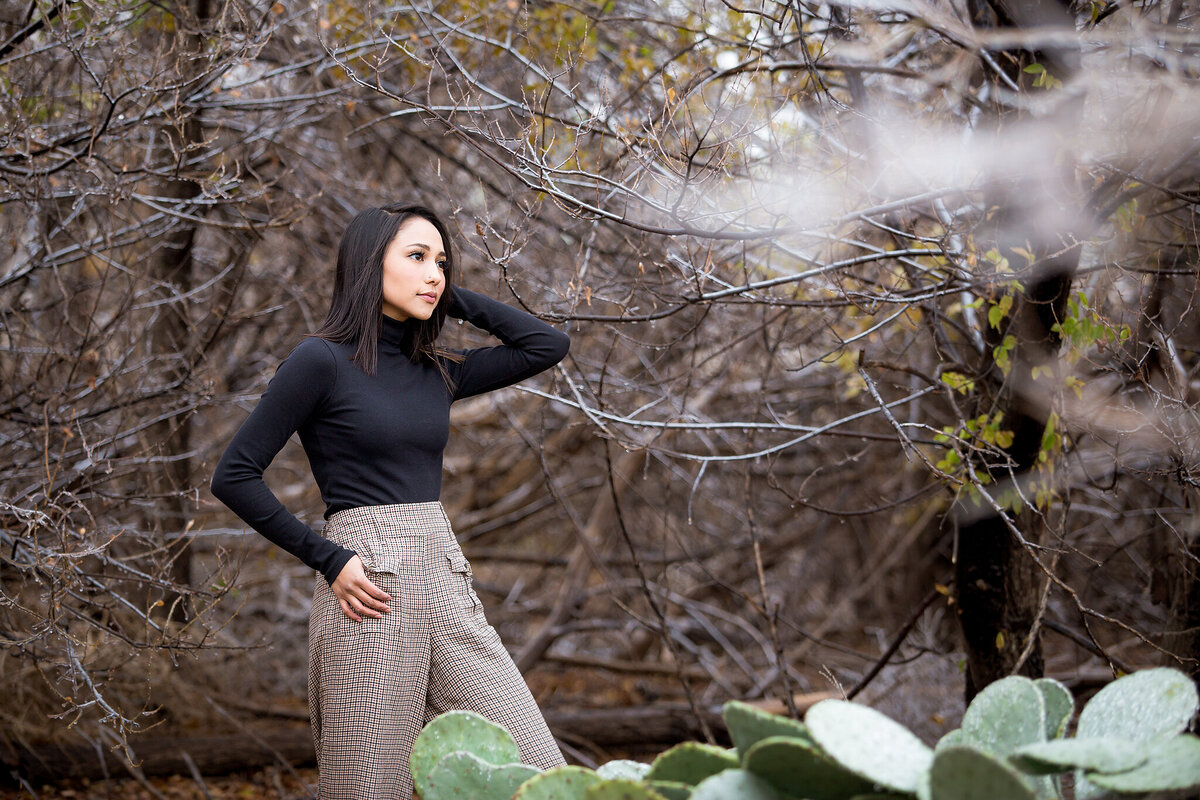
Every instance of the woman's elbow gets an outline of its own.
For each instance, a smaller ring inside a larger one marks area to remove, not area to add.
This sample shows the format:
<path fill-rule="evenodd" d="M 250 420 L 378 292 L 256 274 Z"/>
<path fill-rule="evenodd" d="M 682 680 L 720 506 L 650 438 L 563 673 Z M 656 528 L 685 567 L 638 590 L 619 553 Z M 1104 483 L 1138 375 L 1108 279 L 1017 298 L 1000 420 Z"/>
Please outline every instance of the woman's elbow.
<path fill-rule="evenodd" d="M 235 470 L 226 458 L 221 458 L 212 476 L 209 487 L 213 497 L 230 507 L 237 493 L 238 478 Z"/>
<path fill-rule="evenodd" d="M 555 329 L 552 350 L 552 364 L 556 364 L 563 360 L 569 352 L 570 346 L 570 337 L 564 332 Z"/>

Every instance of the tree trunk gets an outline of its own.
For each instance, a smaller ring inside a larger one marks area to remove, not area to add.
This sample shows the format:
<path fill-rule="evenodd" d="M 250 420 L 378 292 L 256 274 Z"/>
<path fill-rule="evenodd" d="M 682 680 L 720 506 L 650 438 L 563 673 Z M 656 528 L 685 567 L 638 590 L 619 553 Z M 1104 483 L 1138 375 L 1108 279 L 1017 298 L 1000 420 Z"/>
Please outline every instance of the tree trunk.
<path fill-rule="evenodd" d="M 1012 443 L 1007 449 L 1010 467 L 991 473 L 996 480 L 1027 475 L 1037 464 L 1050 409 L 1029 401 L 1021 385 L 1030 379 L 1031 369 L 1056 357 L 1060 342 L 1052 326 L 1062 318 L 1078 264 L 1077 250 L 1069 249 L 1061 256 L 1063 230 L 1056 236 L 1031 214 L 1055 205 L 1082 216 L 1082 203 L 1073 202 L 1075 181 L 1070 160 L 1063 157 L 1059 175 L 1048 178 L 1039 175 L 990 187 L 984 193 L 989 216 L 979 250 L 987 250 L 990 245 L 1013 266 L 1027 264 L 1026 251 L 1034 255 L 1033 268 L 1022 277 L 1022 291 L 1014 292 L 1012 309 L 998 329 L 986 326 L 985 368 L 994 391 L 981 399 L 980 413 L 1003 413 L 1004 427 L 1014 432 Z M 967 658 L 966 697 L 968 701 L 987 684 L 1013 673 L 1039 676 L 1044 668 L 1037 622 L 1045 581 L 1028 547 L 1020 541 L 1005 518 L 986 507 L 956 521 L 955 564 L 956 595 Z M 1066 3 L 1003 2 L 971 2 L 975 25 L 1022 30 L 1049 24 L 1072 26 L 1072 16 Z M 1024 67 L 1040 62 L 1048 73 L 1065 82 L 1077 67 L 1075 54 L 1011 50 L 1003 53 L 1002 65 L 1010 82 L 1029 84 Z M 1044 518 L 1026 509 L 1011 519 L 1027 543 L 1036 545 L 1043 539 Z M 1007 372 L 995 363 L 994 351 L 1009 335 L 1015 339 Z M 1054 116 L 1061 124 L 1082 112 L 1078 102 L 1065 101 Z M 998 135 L 1014 112 L 997 107 L 995 121 Z"/>

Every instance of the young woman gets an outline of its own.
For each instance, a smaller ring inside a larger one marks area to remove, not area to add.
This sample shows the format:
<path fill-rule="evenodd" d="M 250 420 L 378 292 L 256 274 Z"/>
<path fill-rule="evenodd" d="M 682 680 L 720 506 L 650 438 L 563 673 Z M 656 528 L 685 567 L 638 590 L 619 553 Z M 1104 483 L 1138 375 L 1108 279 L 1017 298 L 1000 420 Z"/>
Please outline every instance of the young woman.
<path fill-rule="evenodd" d="M 320 329 L 293 349 L 222 456 L 212 482 L 212 493 L 256 530 L 318 571 L 309 628 L 309 701 L 322 799 L 410 798 L 413 792 L 408 760 L 415 737 L 427 720 L 448 709 L 470 709 L 506 727 L 515 736 L 524 762 L 547 769 L 565 762 L 529 691 L 473 592 L 471 571 L 439 501 L 443 452 L 449 433 L 449 406 L 456 400 L 513 384 L 551 367 L 566 355 L 569 337 L 528 314 L 452 284 L 454 263 L 445 226 L 430 210 L 417 206 L 392 205 L 360 212 L 351 222 L 340 243 L 331 310 Z M 263 471 L 296 430 L 326 504 L 324 536 L 318 535 L 286 510 L 263 482 Z M 462 319 L 500 339 L 500 345 L 453 353 L 435 344 L 446 317 Z"/>

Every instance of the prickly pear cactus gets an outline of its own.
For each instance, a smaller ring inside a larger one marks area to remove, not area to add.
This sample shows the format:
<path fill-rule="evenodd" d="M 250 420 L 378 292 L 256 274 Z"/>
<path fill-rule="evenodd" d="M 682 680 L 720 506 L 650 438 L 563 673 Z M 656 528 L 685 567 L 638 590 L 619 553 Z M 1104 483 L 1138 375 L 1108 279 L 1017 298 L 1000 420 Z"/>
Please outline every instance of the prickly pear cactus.
<path fill-rule="evenodd" d="M 1189 792 L 1189 797 L 1200 788 L 1200 739 L 1190 734 L 1185 734 L 1162 740 L 1157 740 L 1146 747 L 1148 758 L 1144 764 L 1129 771 L 1105 774 L 1096 772 L 1087 772 L 1086 776 L 1089 782 L 1103 789 L 1124 793 L 1177 792 Z"/>
<path fill-rule="evenodd" d="M 810 734 L 819 747 L 846 770 L 868 781 L 890 790 L 908 793 L 914 792 L 920 775 L 928 770 L 934 753 L 906 728 L 871 708 L 843 700 L 825 700 L 813 706 L 807 713 L 805 722 Z"/>
<path fill-rule="evenodd" d="M 1124 676 L 1104 687 L 1089 701 L 1080 714 L 1075 738 L 1086 738 L 1107 736 L 1135 741 L 1147 741 L 1158 737 L 1182 732 L 1196 711 L 1198 703 L 1196 686 L 1185 674 L 1171 668 L 1155 668 L 1141 671 Z"/>
<path fill-rule="evenodd" d="M 972 745 L 1001 757 L 1006 757 L 1018 748 L 1046 740 L 1046 714 L 1043 694 L 1030 679 L 1019 676 L 1010 676 L 988 685 L 974 698 L 964 714 L 961 728 L 966 744 Z"/>
<path fill-rule="evenodd" d="M 1034 680 L 1034 685 L 1042 695 L 1044 711 L 1045 735 L 1047 740 L 1061 738 L 1065 733 L 1067 725 L 1074 710 L 1074 699 L 1067 687 L 1058 681 L 1050 678 L 1041 678 Z"/>
<path fill-rule="evenodd" d="M 596 774 L 605 779 L 625 779 L 642 780 L 650 769 L 650 765 L 627 759 L 617 759 L 603 764 L 596 769 Z"/>
<path fill-rule="evenodd" d="M 669 749 L 655 758 L 645 776 L 646 780 L 673 781 L 681 782 L 694 786 L 709 776 L 729 768 L 737 768 L 740 764 L 736 754 L 719 747 L 695 742 L 686 742 Z"/>
<path fill-rule="evenodd" d="M 814 744 L 802 740 L 779 736 L 759 740 L 743 757 L 743 769 L 764 780 L 782 794 L 807 798 L 811 800 L 845 800 L 856 795 L 871 792 L 874 788 L 872 783 L 852 773 L 829 757 Z"/>
<path fill-rule="evenodd" d="M 429 773 L 426 788 L 421 794 L 422 800 L 461 800 L 468 797 L 474 800 L 509 800 L 520 785 L 541 772 L 537 768 L 522 764 L 492 765 L 469 752 L 457 751 L 443 757 Z"/>
<path fill-rule="evenodd" d="M 1033 744 L 1019 749 L 1010 755 L 1010 761 L 1023 771 L 1032 774 L 1053 774 L 1078 768 L 1103 772 L 1122 772 L 1139 766 L 1147 762 L 1147 754 L 1141 746 L 1123 739 L 1105 738 L 1063 739 Z"/>
<path fill-rule="evenodd" d="M 945 733 L 935 746 L 935 752 L 949 746 L 965 744 L 967 740 L 961 729 L 955 729 Z"/>
<path fill-rule="evenodd" d="M 511 800 L 585 800 L 587 789 L 603 780 L 594 771 L 585 768 L 574 766 L 562 766 L 547 771 L 534 777 L 523 783 L 513 796 Z"/>
<path fill-rule="evenodd" d="M 929 798 L 936 800 L 1035 800 L 1036 794 L 1020 773 L 999 758 L 986 751 L 965 745 L 954 745 L 938 750 L 935 755 L 929 773 Z"/>
<path fill-rule="evenodd" d="M 1077 739 L 1108 737 L 1122 738 L 1132 742 L 1147 742 L 1153 739 L 1169 737 L 1183 731 L 1196 710 L 1198 702 L 1195 684 L 1183 673 L 1169 668 L 1154 668 L 1126 675 L 1104 687 L 1086 704 L 1080 713 L 1075 735 Z M 1079 772 L 1076 777 L 1075 793 L 1077 800 L 1088 800 L 1105 794 L 1104 788 L 1092 782 L 1090 774 Z"/>
<path fill-rule="evenodd" d="M 451 711 L 440 715 L 429 722 L 420 733 L 415 741 L 410 761 L 410 769 L 418 792 L 423 796 L 427 793 L 429 776 L 435 765 L 445 756 L 456 751 L 466 751 L 491 764 L 500 765 L 520 762 L 519 749 L 511 736 L 504 728 L 489 721 L 477 714 L 467 711 Z"/>
<path fill-rule="evenodd" d="M 737 752 L 743 755 L 759 740 L 772 736 L 788 736 L 812 741 L 804 725 L 798 721 L 772 714 L 740 701 L 728 701 L 723 708 L 723 718 Z"/>
<path fill-rule="evenodd" d="M 589 787 L 585 796 L 586 800 L 667 800 L 664 796 L 639 781 L 627 779 L 610 779 L 601 781 Z"/>
<path fill-rule="evenodd" d="M 668 800 L 689 800 L 694 787 L 685 783 L 674 781 L 647 781 L 647 785 Z"/>
<path fill-rule="evenodd" d="M 705 779 L 693 791 L 689 800 L 784 800 L 784 796 L 777 792 L 767 783 L 752 773 L 739 769 L 729 769 Z"/>

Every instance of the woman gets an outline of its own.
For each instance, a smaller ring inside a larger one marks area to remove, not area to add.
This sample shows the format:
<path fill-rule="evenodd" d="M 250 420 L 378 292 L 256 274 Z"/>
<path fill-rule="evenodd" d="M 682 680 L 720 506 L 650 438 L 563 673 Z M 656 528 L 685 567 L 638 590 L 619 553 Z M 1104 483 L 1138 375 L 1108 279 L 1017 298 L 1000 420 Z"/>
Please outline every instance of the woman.
<path fill-rule="evenodd" d="M 340 243 L 331 311 L 320 329 L 293 349 L 220 460 L 211 486 L 213 494 L 256 530 L 318 571 L 309 628 L 309 701 L 322 798 L 409 798 L 413 790 L 408 758 L 417 732 L 434 715 L 450 709 L 471 709 L 506 727 L 516 739 L 524 762 L 547 769 L 565 762 L 520 674 L 485 616 L 471 586 L 472 574 L 439 501 L 443 450 L 449 434 L 449 406 L 456 400 L 516 383 L 556 364 L 567 354 L 569 337 L 525 313 L 452 284 L 455 269 L 446 228 L 430 210 L 417 206 L 392 205 L 360 212 L 351 222 Z M 282 506 L 263 481 L 262 473 L 295 430 L 299 435 L 326 505 L 324 537 L 315 533 Z M 455 353 L 438 347 L 435 340 L 447 316 L 464 320 L 501 339 L 501 345 Z"/>

